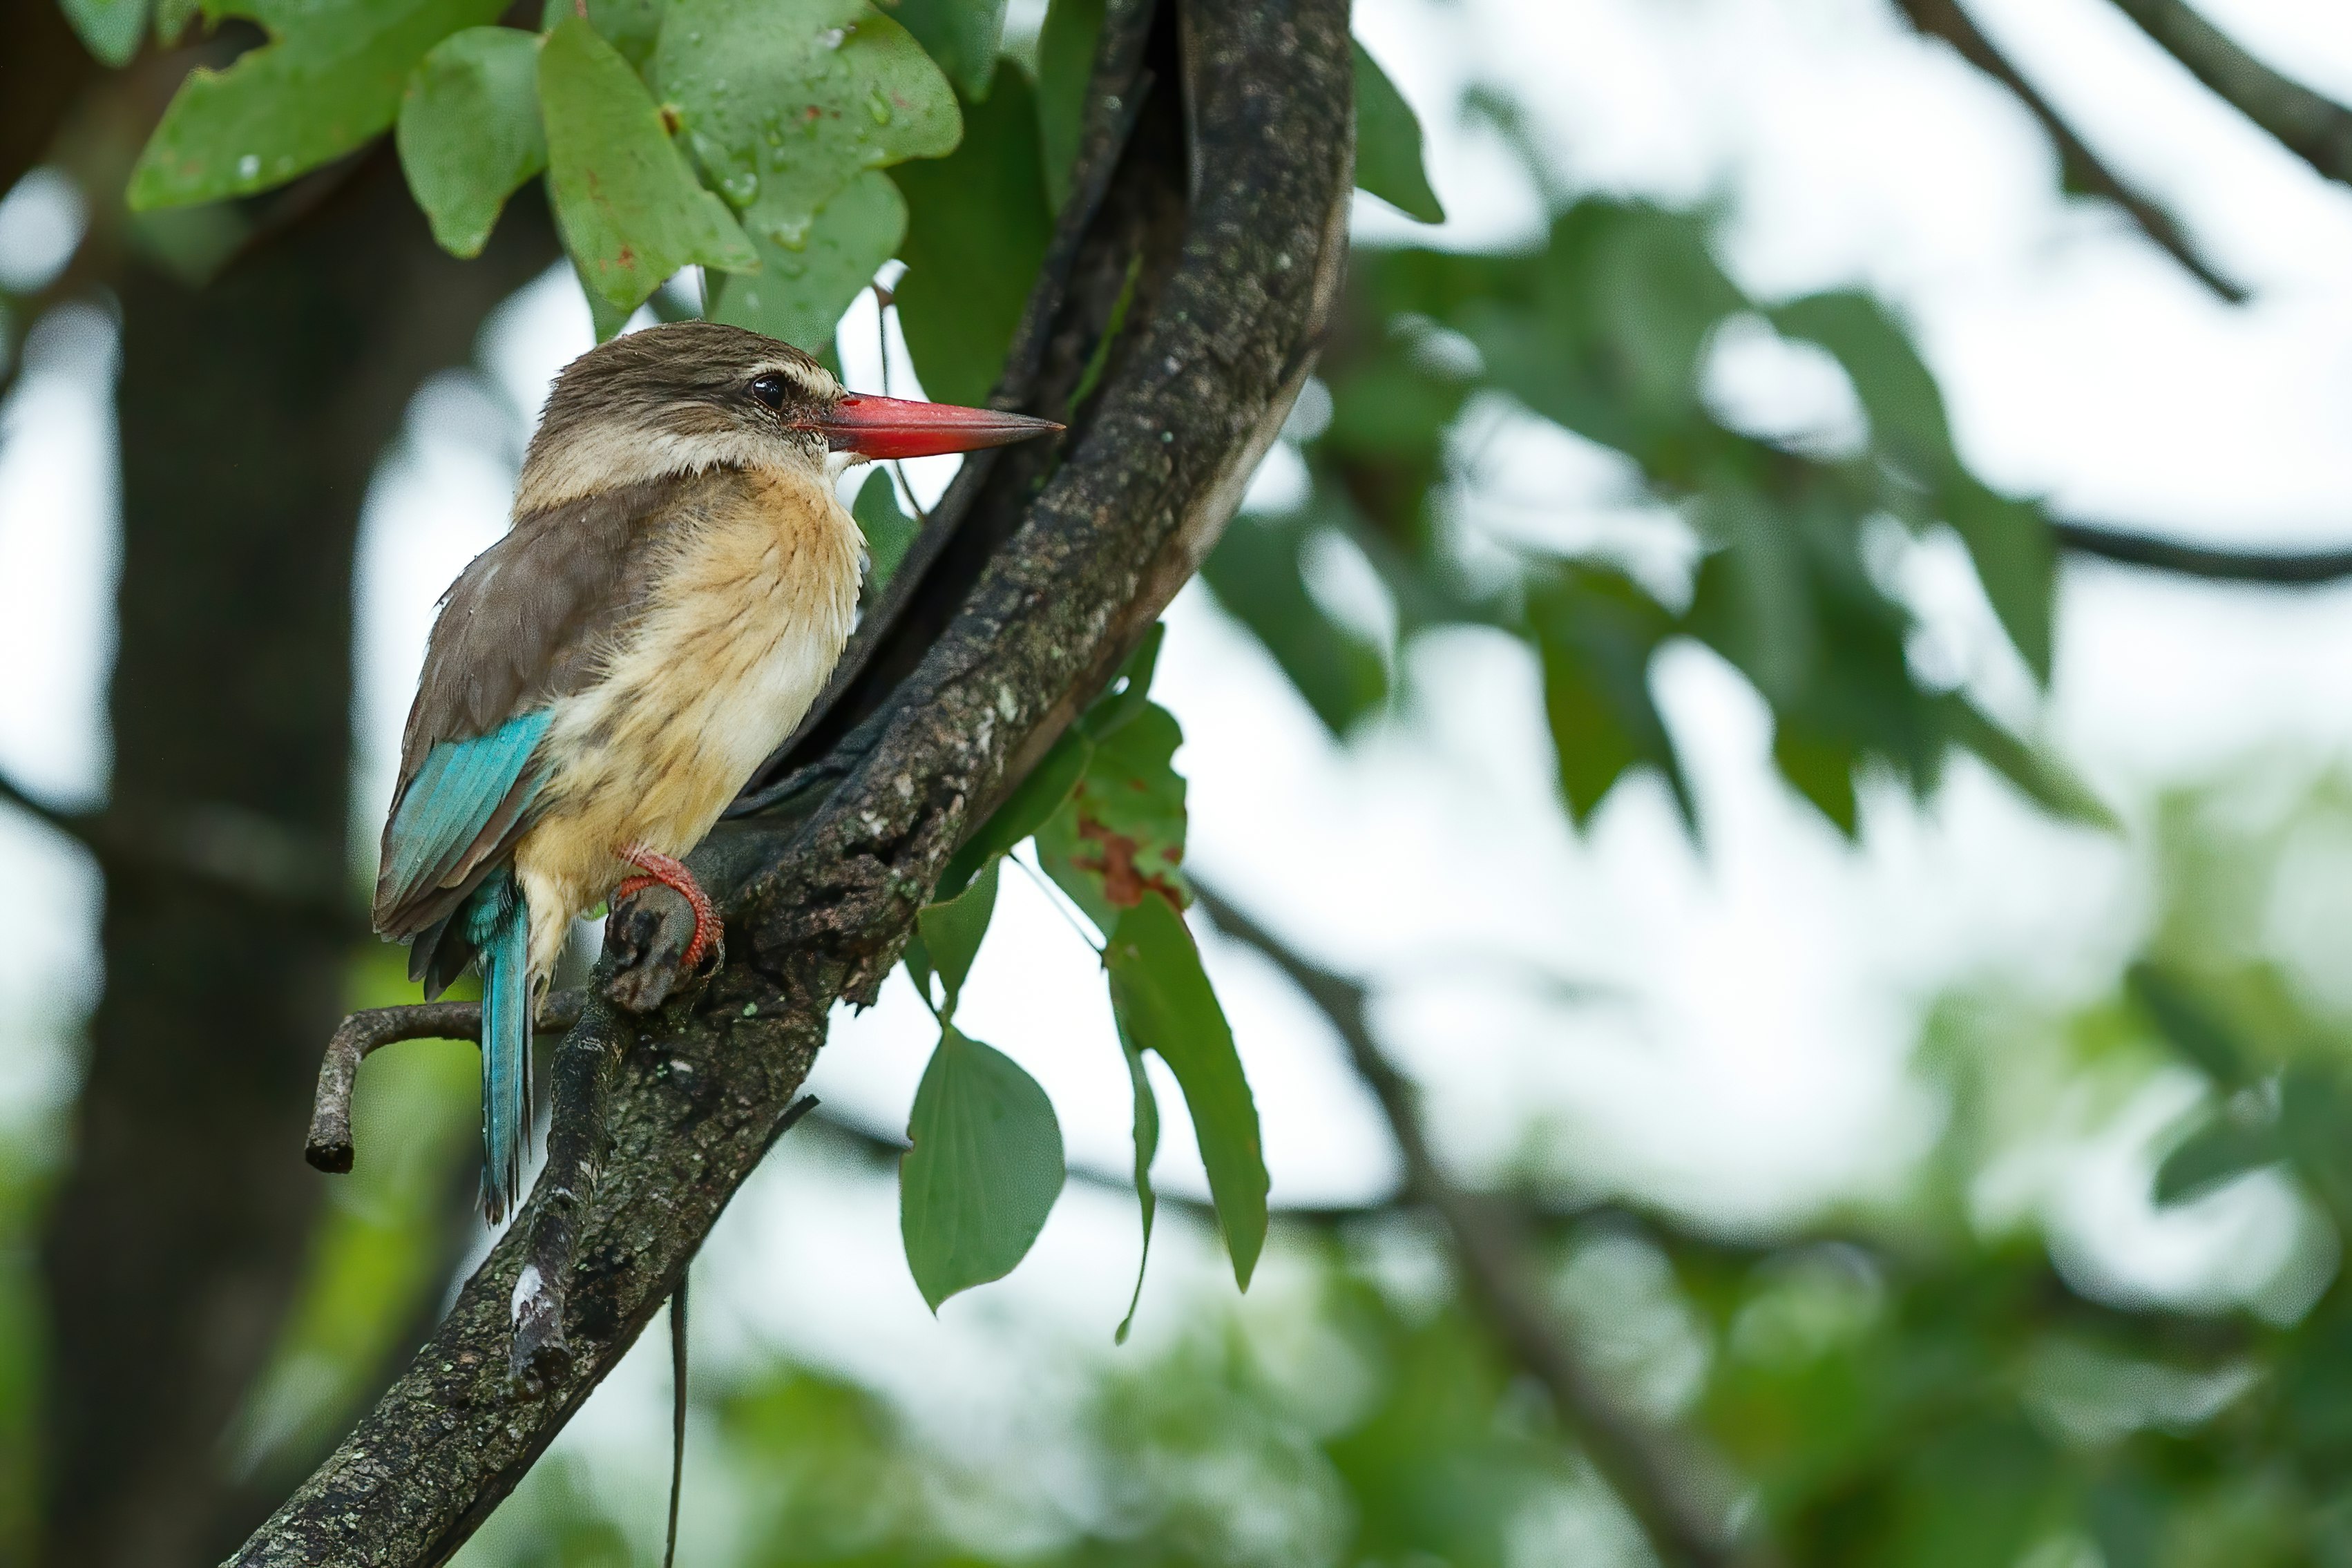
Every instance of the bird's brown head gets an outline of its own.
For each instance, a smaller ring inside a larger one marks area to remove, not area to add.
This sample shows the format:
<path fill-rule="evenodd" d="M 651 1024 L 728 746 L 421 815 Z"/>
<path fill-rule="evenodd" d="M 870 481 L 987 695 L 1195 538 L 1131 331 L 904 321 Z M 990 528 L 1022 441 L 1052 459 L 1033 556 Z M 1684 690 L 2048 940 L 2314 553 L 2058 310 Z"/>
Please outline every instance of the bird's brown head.
<path fill-rule="evenodd" d="M 720 467 L 796 468 L 824 475 L 837 454 L 856 459 L 919 457 L 1004 445 L 1062 429 L 1057 424 L 1014 414 L 850 394 L 814 358 L 781 342 L 739 328 L 706 321 L 682 321 L 617 337 L 578 357 L 558 376 L 525 459 L 516 506 L 519 516 L 640 480 Z"/>

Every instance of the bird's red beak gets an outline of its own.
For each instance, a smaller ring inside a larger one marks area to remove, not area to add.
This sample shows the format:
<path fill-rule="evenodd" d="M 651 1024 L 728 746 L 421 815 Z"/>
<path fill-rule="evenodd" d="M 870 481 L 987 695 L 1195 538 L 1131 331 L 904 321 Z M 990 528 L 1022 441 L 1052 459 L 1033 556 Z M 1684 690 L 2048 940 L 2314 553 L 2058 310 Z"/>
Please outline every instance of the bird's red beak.
<path fill-rule="evenodd" d="M 997 447 L 1062 430 L 1064 426 L 1047 420 L 1001 411 L 854 394 L 843 396 L 830 413 L 814 423 L 826 435 L 832 450 L 852 452 L 868 459 L 909 458 Z"/>

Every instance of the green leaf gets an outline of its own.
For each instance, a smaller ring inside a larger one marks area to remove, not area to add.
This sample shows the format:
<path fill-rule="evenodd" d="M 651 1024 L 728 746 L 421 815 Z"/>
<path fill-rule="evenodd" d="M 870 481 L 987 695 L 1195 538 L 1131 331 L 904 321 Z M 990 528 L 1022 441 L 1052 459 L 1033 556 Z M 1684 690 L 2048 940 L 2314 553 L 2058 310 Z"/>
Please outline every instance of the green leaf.
<path fill-rule="evenodd" d="M 2125 975 L 2126 990 L 2160 1033 L 2179 1053 L 2224 1090 L 2243 1088 L 2253 1080 L 2252 1057 L 2233 1033 L 2197 995 L 2190 984 L 2151 961 L 2142 960 L 2131 963 Z"/>
<path fill-rule="evenodd" d="M 468 258 L 479 255 L 509 195 L 546 166 L 546 144 L 537 100 L 538 37 L 515 29 L 493 26 L 466 29 L 440 42 L 418 63 L 404 96 L 394 137 L 410 189 L 429 220 L 437 244 L 454 255 Z"/>
<path fill-rule="evenodd" d="M 1826 662 L 1822 644 L 1828 628 L 1804 546 L 1785 511 L 1742 486 L 1727 486 L 1706 498 L 1697 511 L 1702 529 L 1729 542 L 1701 559 L 1683 626 L 1745 674 L 1778 711 L 1800 701 L 1816 686 Z"/>
<path fill-rule="evenodd" d="M 1225 1018 L 1203 971 L 1193 938 L 1173 903 L 1153 895 L 1121 912 L 1104 952 L 1111 998 L 1123 1039 L 1134 1051 L 1153 1050 L 1167 1062 L 1183 1093 L 1207 1171 L 1212 1197 L 1239 1285 L 1245 1289 L 1265 1238 L 1268 1184 L 1255 1103 Z"/>
<path fill-rule="evenodd" d="M 1094 743 L 1092 753 L 1069 801 L 1036 831 L 1038 858 L 1045 869 L 1102 931 L 1110 931 L 1123 911 L 1155 892 L 1181 908 L 1192 897 L 1180 870 L 1186 832 L 1185 780 L 1172 768 L 1172 755 L 1183 740 L 1178 721 L 1164 709 L 1148 702 L 1140 714 Z"/>
<path fill-rule="evenodd" d="M 1955 447 L 1938 384 L 1903 329 L 1877 300 L 1850 290 L 1798 299 L 1769 312 L 1774 322 L 1785 334 L 1814 342 L 1832 354 L 1845 370 L 1871 422 L 1873 447 L 1897 469 L 1899 480 L 1923 487 L 1966 544 L 1996 616 L 2038 679 L 2046 684 L 2051 673 L 2056 556 L 2046 521 L 2037 508 L 1994 493 L 1968 474 Z"/>
<path fill-rule="evenodd" d="M 799 249 L 789 249 L 755 233 L 751 239 L 761 265 L 754 274 L 713 279 L 709 318 L 762 332 L 814 354 L 832 344 L 843 313 L 898 247 L 907 225 L 907 208 L 898 189 L 885 174 L 867 172 L 856 176 L 817 212 Z"/>
<path fill-rule="evenodd" d="M 589 282 L 575 258 L 573 264 L 574 274 L 591 313 L 593 334 L 596 342 L 603 343 L 620 334 L 635 313 L 635 307 L 616 306 L 604 298 Z"/>
<path fill-rule="evenodd" d="M 116 68 L 127 65 L 137 53 L 145 34 L 149 8 L 147 0 L 61 0 L 61 7 L 68 22 L 90 53 L 102 62 Z"/>
<path fill-rule="evenodd" d="M 586 21 L 636 69 L 642 71 L 654 52 L 668 0 L 586 0 Z M 541 12 L 541 31 L 551 31 L 564 16 L 576 15 L 579 0 L 545 0 Z"/>
<path fill-rule="evenodd" d="M 2277 1135 L 2298 1173 L 2314 1187 L 2340 1226 L 2352 1205 L 2352 1097 L 2336 1062 L 2307 1058 L 2291 1061 L 2276 1080 Z"/>
<path fill-rule="evenodd" d="M 943 1020 L 951 1018 L 977 953 L 988 930 L 997 893 L 1000 858 L 991 859 L 961 892 L 950 900 L 923 906 L 917 920 L 926 965 L 940 980 L 943 993 L 940 1012 Z"/>
<path fill-rule="evenodd" d="M 1776 723 L 1772 755 L 1779 772 L 1796 789 L 1851 841 L 1859 836 L 1858 802 L 1853 771 L 1861 758 L 1853 747 L 1819 735 L 1783 716 Z"/>
<path fill-rule="evenodd" d="M 971 405 L 983 405 L 998 379 L 1050 237 L 1051 226 L 1039 161 L 1037 122 L 1031 88 L 1016 66 L 1001 64 L 988 100 L 967 110 L 963 142 L 945 160 L 908 163 L 892 172 L 910 208 L 908 235 L 899 255 L 908 268 L 895 291 L 902 331 L 925 391 L 936 400 Z"/>
<path fill-rule="evenodd" d="M 851 513 L 864 533 L 868 557 L 864 590 L 868 598 L 877 595 L 894 575 L 919 531 L 919 524 L 900 510 L 895 487 L 888 474 L 878 467 L 870 473 L 856 497 Z"/>
<path fill-rule="evenodd" d="M 961 121 L 950 85 L 908 31 L 861 0 L 803 0 L 782 6 L 771 0 L 674 0 L 664 20 L 650 78 L 677 111 L 702 169 L 754 234 L 793 250 L 804 243 L 820 209 L 863 171 L 950 153 L 958 143 Z"/>
<path fill-rule="evenodd" d="M 1454 321 L 1478 347 L 1491 380 L 1542 416 L 1641 460 L 1655 479 L 1688 484 L 1692 437 L 1707 428 L 1699 379 L 1707 351 L 1723 319 L 1748 307 L 1746 300 L 1712 258 L 1703 218 L 1640 205 L 1593 198 L 1580 202 L 1554 220 L 1549 247 L 1514 286 L 1524 300 L 1473 289 L 1450 311 Z"/>
<path fill-rule="evenodd" d="M 2225 1113 L 2206 1121 L 2166 1155 L 2155 1173 L 2154 1198 L 2160 1207 L 2191 1202 L 2243 1175 L 2280 1163 L 2287 1153 L 2275 1127 L 2241 1123 Z"/>
<path fill-rule="evenodd" d="M 901 961 L 911 982 L 927 1005 L 936 1010 L 931 984 L 935 971 L 919 927 L 915 931 L 911 932 L 902 951 Z"/>
<path fill-rule="evenodd" d="M 1653 765 L 1664 776 L 1688 829 L 1698 830 L 1695 801 L 1648 682 L 1653 653 L 1674 630 L 1672 618 L 1650 595 L 1622 573 L 1602 567 L 1575 566 L 1529 586 L 1528 614 L 1543 667 L 1545 711 L 1555 742 L 1561 791 L 1576 825 L 1583 826 L 1621 776 L 1635 765 Z"/>
<path fill-rule="evenodd" d="M 1958 463 L 1938 385 L 1906 334 L 1879 301 L 1860 292 L 1838 291 L 1801 298 L 1769 311 L 1771 321 L 1783 334 L 1814 342 L 1835 357 L 1844 368 L 1871 422 L 1873 442 L 1921 481 L 1934 486 Z"/>
<path fill-rule="evenodd" d="M 1968 700 L 1955 696 L 1945 699 L 1940 707 L 1954 741 L 1972 751 L 2031 798 L 2058 817 L 2110 832 L 2121 832 L 2121 822 L 2089 786 L 2056 758 L 2031 745 L 1997 724 Z"/>
<path fill-rule="evenodd" d="M 967 100 L 979 101 L 989 96 L 1001 47 L 1007 0 L 876 0 L 881 10 L 906 27 Z"/>
<path fill-rule="evenodd" d="M 1080 723 L 1090 737 L 1102 741 L 1140 715 L 1149 704 L 1149 692 L 1165 637 L 1165 623 L 1155 622 L 1147 631 L 1107 688 L 1080 717 Z"/>
<path fill-rule="evenodd" d="M 1387 665 L 1381 649 L 1355 630 L 1332 619 L 1307 590 L 1300 554 L 1318 530 L 1307 514 L 1244 514 L 1234 521 L 1204 564 L 1202 574 L 1223 607 L 1256 637 L 1316 714 L 1335 736 L 1344 735 L 1356 721 L 1383 703 L 1388 690 Z"/>
<path fill-rule="evenodd" d="M 156 0 L 154 6 L 155 35 L 159 45 L 168 48 L 178 46 L 197 18 L 201 9 L 201 0 Z"/>
<path fill-rule="evenodd" d="M 1425 175 L 1423 131 L 1413 110 L 1361 43 L 1353 43 L 1355 109 L 1357 138 L 1355 184 L 1423 224 L 1444 223 L 1445 214 Z"/>
<path fill-rule="evenodd" d="M 1037 105 L 1042 161 L 1050 209 L 1057 215 L 1066 201 L 1085 123 L 1087 93 L 1105 16 L 1105 0 L 1051 0 L 1039 35 Z"/>
<path fill-rule="evenodd" d="M 1129 259 L 1120 288 L 1094 346 L 1065 405 L 1062 419 L 1066 423 L 1075 422 L 1076 411 L 1090 400 L 1109 363 L 1111 353 L 1124 332 L 1142 271 L 1143 253 L 1139 249 Z"/>
<path fill-rule="evenodd" d="M 1049 1098 L 1029 1075 L 1004 1055 L 947 1027 L 918 1089 L 908 1130 L 911 1148 L 901 1164 L 901 1226 L 906 1256 L 919 1289 L 932 1310 L 962 1289 L 1002 1278 L 1020 1263 L 1042 1229 L 1066 1175 L 1061 1133 Z"/>
<path fill-rule="evenodd" d="M 1141 1049 L 1129 1037 L 1123 1024 L 1119 1025 L 1120 1047 L 1129 1072 L 1133 1097 L 1133 1182 L 1139 1201 L 1141 1238 L 1137 1275 L 1127 1312 L 1115 1331 L 1115 1343 L 1126 1343 L 1134 1321 L 1146 1273 L 1156 1212 L 1156 1194 L 1150 1179 L 1150 1168 L 1156 1157 L 1160 1133 L 1160 1121 L 1156 1096 L 1144 1068 Z"/>
<path fill-rule="evenodd" d="M 199 67 L 182 83 L 130 177 L 128 201 L 134 210 L 196 204 L 266 190 L 355 149 L 394 124 L 411 70 L 433 46 L 460 29 L 493 23 L 505 8 L 499 0 L 216 0 L 205 8 L 207 16 L 242 16 L 258 21 L 272 39 L 218 72 Z"/>
<path fill-rule="evenodd" d="M 1963 542 L 1998 619 L 2037 679 L 2046 686 L 2052 674 L 2057 554 L 2046 518 L 2036 506 L 1997 494 L 1966 475 L 1956 475 L 1945 484 L 1940 496 L 1942 513 Z"/>
<path fill-rule="evenodd" d="M 745 270 L 758 264 L 749 241 L 719 199 L 700 187 L 665 130 L 661 113 L 626 61 L 586 23 L 572 16 L 559 23 L 541 45 L 538 79 L 549 148 L 549 188 L 567 247 L 594 293 L 614 307 L 633 309 L 688 262 L 726 270 Z"/>
<path fill-rule="evenodd" d="M 1060 810 L 1076 786 L 1092 756 L 1093 743 L 1079 726 L 1069 728 L 990 817 L 955 853 L 942 875 L 937 892 L 943 897 L 954 897 L 989 859 L 1008 853 L 1023 840 L 1032 837 Z"/>

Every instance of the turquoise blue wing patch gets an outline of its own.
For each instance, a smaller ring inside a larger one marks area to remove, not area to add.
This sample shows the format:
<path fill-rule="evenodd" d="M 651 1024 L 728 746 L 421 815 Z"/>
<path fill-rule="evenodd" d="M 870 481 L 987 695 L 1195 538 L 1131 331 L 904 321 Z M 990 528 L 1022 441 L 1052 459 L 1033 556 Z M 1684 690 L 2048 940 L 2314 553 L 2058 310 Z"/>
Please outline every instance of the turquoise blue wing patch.
<path fill-rule="evenodd" d="M 482 833 L 521 777 L 551 722 L 551 711 L 541 710 L 514 718 L 491 733 L 467 740 L 444 742 L 432 748 L 405 789 L 387 831 L 377 901 L 379 910 L 395 909 L 441 883 Z"/>

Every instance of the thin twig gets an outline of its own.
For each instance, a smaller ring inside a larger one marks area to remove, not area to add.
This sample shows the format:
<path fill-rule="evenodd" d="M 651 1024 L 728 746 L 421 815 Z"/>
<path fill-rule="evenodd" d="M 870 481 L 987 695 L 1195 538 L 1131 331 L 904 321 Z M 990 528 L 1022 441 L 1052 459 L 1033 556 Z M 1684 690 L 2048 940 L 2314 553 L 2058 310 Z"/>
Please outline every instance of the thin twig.
<path fill-rule="evenodd" d="M 679 1520 L 688 1409 L 688 1273 L 682 1273 L 668 1309 L 673 1383 L 672 1434 L 673 1450 L 663 1568 L 674 1568 Z"/>
<path fill-rule="evenodd" d="M 419 1039 L 479 1039 L 481 1016 L 478 1001 L 448 1001 L 362 1010 L 347 1016 L 332 1036 L 322 1059 L 305 1153 L 310 1165 L 336 1174 L 351 1171 L 353 1158 L 351 1125 L 351 1100 L 359 1064 L 376 1049 L 396 1042 Z M 553 993 L 541 1001 L 535 1026 L 539 1033 L 567 1032 L 581 1017 L 586 992 L 577 989 Z"/>
<path fill-rule="evenodd" d="M 0 773 L 0 800 L 96 852 L 91 816 L 66 811 L 43 801 L 26 792 L 5 773 Z"/>
<path fill-rule="evenodd" d="M 2181 0 L 2116 0 L 2116 4 L 2154 40 L 2209 89 L 2325 177 L 2352 184 L 2352 110 L 2268 68 Z"/>
<path fill-rule="evenodd" d="M 2135 531 L 2060 521 L 2051 526 L 2055 542 L 2071 552 L 2209 581 L 2292 586 L 2323 585 L 2352 578 L 2352 547 L 2309 552 L 2250 550 L 2199 545 Z"/>
<path fill-rule="evenodd" d="M 877 330 L 878 363 L 882 395 L 890 396 L 889 347 L 887 338 L 887 314 L 895 303 L 895 292 L 877 281 L 869 285 L 877 302 Z M 893 458 L 889 465 L 898 485 L 916 516 L 919 527 L 929 527 L 929 513 L 917 498 L 901 460 Z"/>
<path fill-rule="evenodd" d="M 2042 124 L 2055 144 L 2066 186 L 2109 201 L 2122 208 L 2145 233 L 2218 296 L 2232 304 L 2243 301 L 2246 291 L 2216 272 L 2200 257 L 2174 219 L 2159 206 L 2129 188 L 2082 139 L 2040 92 L 2005 58 L 1955 0 L 1895 0 L 1895 4 L 1918 31 L 1947 41 L 1968 61 L 2005 86 Z"/>
<path fill-rule="evenodd" d="M 1003 858 L 1025 873 L 1077 937 L 1100 960 L 1103 954 L 1102 944 L 1081 921 L 1073 902 L 1035 867 L 1009 852 Z"/>
<path fill-rule="evenodd" d="M 1416 1089 L 1379 1047 L 1369 1027 L 1366 989 L 1310 962 L 1195 881 L 1199 901 L 1221 930 L 1267 957 L 1325 1014 L 1391 1125 L 1405 1166 L 1405 1190 L 1436 1215 L 1447 1234 L 1472 1300 L 1509 1353 L 1550 1392 L 1562 1417 L 1575 1429 L 1588 1456 L 1633 1515 L 1662 1563 L 1693 1568 L 1717 1568 L 1760 1561 L 1760 1553 L 1736 1540 L 1726 1509 L 1709 1500 L 1709 1478 L 1676 1436 L 1646 1424 L 1605 1386 L 1549 1308 L 1528 1269 L 1519 1241 L 1500 1207 L 1452 1184 L 1435 1157 L 1422 1119 Z"/>
<path fill-rule="evenodd" d="M 348 937 L 365 935 L 364 924 L 354 912 L 341 847 L 327 837 L 278 821 L 250 808 L 216 802 L 163 802 L 121 799 L 96 812 L 71 812 L 44 801 L 0 773 L 0 801 L 74 840 L 115 871 L 135 872 L 161 870 L 195 878 L 234 893 L 310 913 Z"/>
<path fill-rule="evenodd" d="M 1398 1192 L 1358 1202 L 1305 1205 L 1275 1205 L 1269 1210 L 1272 1219 L 1318 1230 L 1391 1218 L 1413 1209 L 1411 1195 Z M 877 1130 L 860 1120 L 830 1108 L 821 1108 L 810 1119 L 860 1154 L 877 1163 L 894 1163 L 908 1152 L 909 1146 L 904 1140 Z M 1099 1192 L 1131 1197 L 1135 1192 L 1133 1176 L 1070 1162 L 1065 1171 L 1069 1181 Z M 1205 1198 L 1159 1191 L 1156 1197 L 1160 1208 L 1180 1210 L 1207 1225 L 1214 1225 L 1214 1206 Z M 1562 1211 L 1556 1218 L 1581 1218 L 1593 1210 Z"/>

